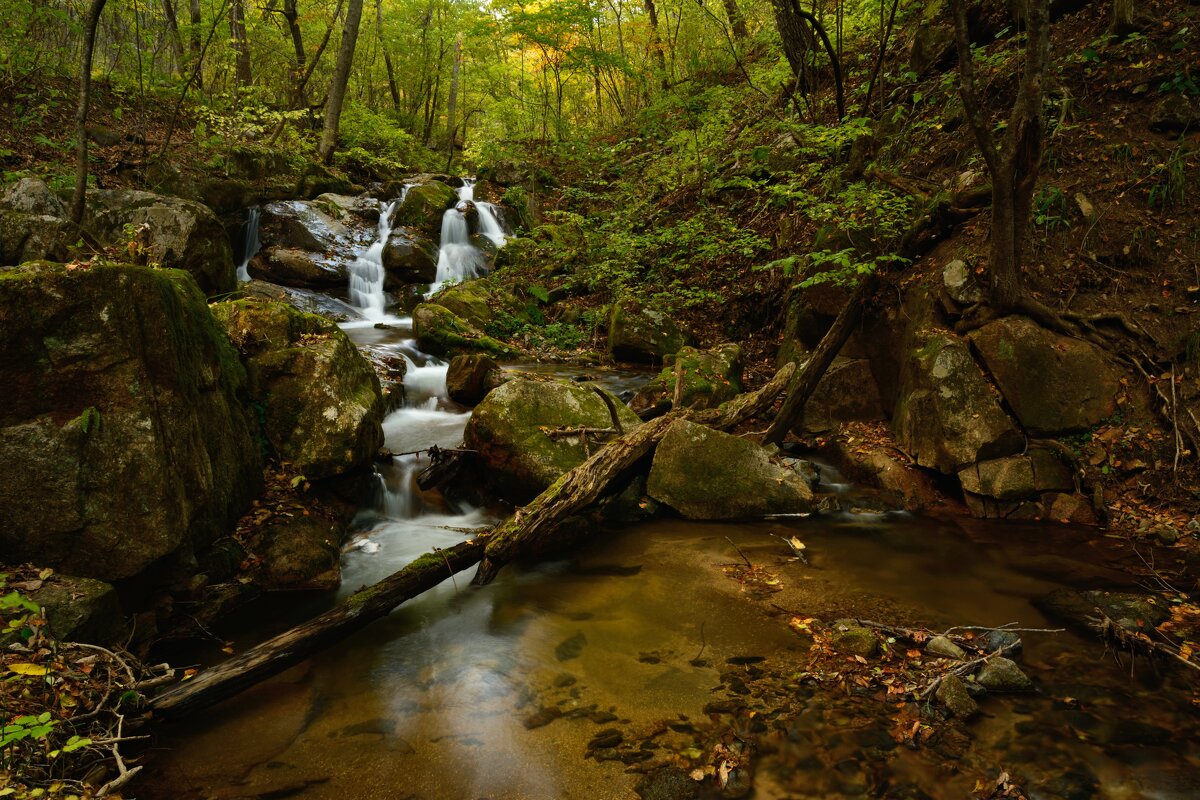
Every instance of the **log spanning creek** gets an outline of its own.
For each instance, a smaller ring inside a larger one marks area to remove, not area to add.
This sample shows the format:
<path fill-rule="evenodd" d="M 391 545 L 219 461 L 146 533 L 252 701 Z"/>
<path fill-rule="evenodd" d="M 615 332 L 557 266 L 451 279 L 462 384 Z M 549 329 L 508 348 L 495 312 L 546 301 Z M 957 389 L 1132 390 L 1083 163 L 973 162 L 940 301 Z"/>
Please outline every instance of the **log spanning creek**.
<path fill-rule="evenodd" d="M 163 728 L 133 795 L 146 800 L 193 798 L 493 798 L 812 798 L 865 797 L 947 798 L 988 797 L 1005 773 L 1034 798 L 1200 798 L 1200 725 L 1187 675 L 1107 651 L 1098 637 L 1067 630 L 1024 632 L 1018 661 L 1034 691 L 979 697 L 979 712 L 965 722 L 923 718 L 903 696 L 933 673 L 911 673 L 920 644 L 880 637 L 884 651 L 863 657 L 830 652 L 812 620 L 864 619 L 941 631 L 958 625 L 1061 629 L 1035 601 L 1058 589 L 1129 588 L 1117 549 L 1093 531 L 920 518 L 901 513 L 855 512 L 854 491 L 826 469 L 822 490 L 843 495 L 846 511 L 753 523 L 692 523 L 666 518 L 607 534 L 576 549 L 568 560 L 506 567 L 491 586 L 471 587 L 469 572 L 447 581 L 328 650 L 220 705 Z M 488 509 L 453 504 L 414 485 L 420 457 L 408 455 L 381 469 L 377 494 L 362 508 L 343 556 L 343 589 L 334 597 L 260 605 L 243 614 L 239 648 L 263 640 L 436 548 L 449 548 L 500 517 Z M 459 445 L 469 413 L 445 396 L 446 365 L 416 349 L 408 319 L 384 315 L 377 298 L 363 296 L 363 320 L 343 325 L 358 345 L 406 357 L 406 404 L 385 420 L 386 447 L 395 453 Z M 645 382 L 644 374 L 587 369 L 617 393 Z M 358 267 L 359 290 L 383 292 L 368 262 Z M 783 540 L 795 536 L 806 544 L 806 560 L 796 559 Z"/>

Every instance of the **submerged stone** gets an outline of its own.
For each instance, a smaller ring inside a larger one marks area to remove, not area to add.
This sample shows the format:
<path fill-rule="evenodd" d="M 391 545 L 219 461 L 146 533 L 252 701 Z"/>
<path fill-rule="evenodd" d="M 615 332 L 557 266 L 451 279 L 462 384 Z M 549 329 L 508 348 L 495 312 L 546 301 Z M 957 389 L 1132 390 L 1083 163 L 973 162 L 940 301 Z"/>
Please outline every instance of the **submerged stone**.
<path fill-rule="evenodd" d="M 979 673 L 977 681 L 980 685 L 993 692 L 1024 692 L 1033 690 L 1033 684 L 1029 677 L 1010 659 L 1001 657 L 993 657 L 987 661 Z"/>
<path fill-rule="evenodd" d="M 971 696 L 962 680 L 958 676 L 950 675 L 942 680 L 935 694 L 938 701 L 951 712 L 954 716 L 964 720 L 968 719 L 977 713 L 979 709 L 977 704 Z"/>

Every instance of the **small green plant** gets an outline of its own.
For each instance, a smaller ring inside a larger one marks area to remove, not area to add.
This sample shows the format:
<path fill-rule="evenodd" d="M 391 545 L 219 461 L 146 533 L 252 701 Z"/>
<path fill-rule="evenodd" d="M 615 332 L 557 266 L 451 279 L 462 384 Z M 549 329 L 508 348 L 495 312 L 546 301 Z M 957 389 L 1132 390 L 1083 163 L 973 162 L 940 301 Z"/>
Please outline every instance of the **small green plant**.
<path fill-rule="evenodd" d="M 1149 201 L 1151 207 L 1162 211 L 1181 206 L 1185 198 L 1186 190 L 1185 166 L 1187 155 L 1184 145 L 1180 145 L 1172 153 L 1165 163 L 1156 168 L 1155 172 L 1159 174 L 1159 180 L 1150 188 Z"/>
<path fill-rule="evenodd" d="M 37 740 L 45 739 L 56 725 L 56 721 L 51 719 L 51 712 L 44 712 L 36 716 L 28 715 L 15 717 L 0 729 L 0 751 L 17 742 L 31 738 Z"/>
<path fill-rule="evenodd" d="M 1059 187 L 1047 186 L 1038 191 L 1034 199 L 1034 223 L 1049 232 L 1070 226 L 1067 216 L 1068 208 L 1066 195 Z"/>

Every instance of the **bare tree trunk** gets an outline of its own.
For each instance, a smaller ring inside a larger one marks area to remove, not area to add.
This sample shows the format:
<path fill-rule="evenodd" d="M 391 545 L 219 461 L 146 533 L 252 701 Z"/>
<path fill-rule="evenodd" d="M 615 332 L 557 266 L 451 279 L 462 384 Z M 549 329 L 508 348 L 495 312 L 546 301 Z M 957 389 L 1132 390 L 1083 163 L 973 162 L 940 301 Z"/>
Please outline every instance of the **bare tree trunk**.
<path fill-rule="evenodd" d="M 457 122 L 456 118 L 461 65 L 461 36 L 456 36 L 453 45 L 453 51 L 450 82 L 448 91 L 446 143 L 448 153 L 446 171 L 450 171 L 455 149 L 457 128 Z"/>
<path fill-rule="evenodd" d="M 307 55 L 304 48 L 302 31 L 298 22 L 298 15 L 297 0 L 283 0 L 283 7 L 282 14 L 286 21 L 295 56 L 295 65 L 292 73 L 292 87 L 290 91 L 289 108 L 294 109 L 307 105 L 305 89 L 301 84 L 301 77 L 304 73 L 307 59 Z"/>
<path fill-rule="evenodd" d="M 663 43 L 659 31 L 659 21 L 656 6 L 654 0 L 644 0 L 644 4 L 648 14 L 652 32 L 652 39 L 651 44 L 661 77 L 661 87 L 665 90 L 669 88 L 669 84 Z"/>
<path fill-rule="evenodd" d="M 381 50 L 382 50 L 392 103 L 394 111 L 400 111 L 401 101 L 395 74 L 393 62 L 383 34 L 382 0 L 376 0 L 377 33 Z"/>
<path fill-rule="evenodd" d="M 322 163 L 327 165 L 331 163 L 336 146 L 341 113 L 349 80 L 362 12 L 363 0 L 349 0 L 347 15 L 334 72 L 325 108 L 324 126 L 318 150 Z"/>
<path fill-rule="evenodd" d="M 1112 16 L 1109 31 L 1113 36 L 1126 36 L 1137 31 L 1134 18 L 1135 14 L 1135 5 L 1134 0 L 1113 0 Z"/>
<path fill-rule="evenodd" d="M 173 0 L 162 0 L 162 5 L 165 22 L 167 29 L 169 46 L 170 46 L 176 73 L 182 78 L 186 68 L 183 44 L 178 24 L 176 11 Z"/>
<path fill-rule="evenodd" d="M 815 45 L 812 30 L 801 17 L 793 13 L 789 0 L 772 0 L 772 7 L 777 28 L 782 42 L 784 53 L 794 74 L 800 82 L 801 91 L 807 93 L 813 89 L 811 76 L 809 74 L 807 63 L 808 54 Z"/>
<path fill-rule="evenodd" d="M 245 24 L 245 9 L 244 0 L 232 0 L 230 11 L 230 26 L 235 54 L 235 69 L 237 81 L 241 88 L 248 88 L 253 83 L 249 44 Z"/>
<path fill-rule="evenodd" d="M 79 89 L 79 98 L 75 117 L 76 153 L 76 180 L 71 207 L 71 218 L 74 223 L 81 225 L 85 211 L 88 170 L 88 138 L 86 128 L 90 106 L 91 74 L 97 26 L 107 0 L 91 0 L 84 24 L 84 38 L 81 51 Z"/>
<path fill-rule="evenodd" d="M 299 101 L 303 101 L 306 106 L 306 87 L 327 46 L 331 38 L 332 33 L 341 14 L 344 0 L 339 0 L 334 15 L 326 30 L 322 40 L 303 74 L 299 76 L 292 96 L 299 99 L 293 104 L 293 109 L 303 107 Z M 268 140 L 268 145 L 273 145 L 281 134 L 287 122 L 287 117 L 281 117 Z"/>
<path fill-rule="evenodd" d="M 1026 0 L 1026 45 L 1021 80 L 1002 140 L 998 147 L 992 136 L 992 122 L 984 112 L 976 85 L 964 0 L 952 0 L 959 64 L 959 89 L 968 119 L 992 178 L 992 223 L 988 272 L 990 280 L 989 303 L 994 313 L 1024 313 L 1051 327 L 1061 327 L 1055 314 L 1031 298 L 1025 291 L 1021 274 L 1022 254 L 1034 191 L 1043 156 L 1044 123 L 1042 115 L 1042 79 L 1049 52 L 1049 21 L 1047 0 Z"/>
<path fill-rule="evenodd" d="M 190 30 L 189 34 L 191 55 L 193 65 L 199 62 L 202 57 L 202 42 L 201 33 L 202 17 L 200 0 L 189 0 L 189 16 Z M 200 71 L 195 74 L 194 82 L 198 87 L 203 88 L 203 75 Z"/>
<path fill-rule="evenodd" d="M 743 40 L 748 36 L 745 17 L 737 4 L 737 0 L 723 0 L 726 13 L 728 17 L 733 36 L 735 40 Z"/>

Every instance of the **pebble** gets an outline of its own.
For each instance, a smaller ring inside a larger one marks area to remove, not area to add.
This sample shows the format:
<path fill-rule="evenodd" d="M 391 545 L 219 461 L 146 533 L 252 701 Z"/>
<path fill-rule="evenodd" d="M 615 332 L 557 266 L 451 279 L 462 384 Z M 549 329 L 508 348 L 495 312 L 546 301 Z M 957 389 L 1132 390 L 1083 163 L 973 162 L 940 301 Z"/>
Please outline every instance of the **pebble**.
<path fill-rule="evenodd" d="M 965 659 L 966 655 L 965 651 L 947 637 L 939 635 L 934 637 L 927 642 L 925 649 L 927 653 L 941 657 L 961 660 Z"/>
<path fill-rule="evenodd" d="M 543 707 L 537 712 L 523 720 L 523 724 L 526 729 L 532 730 L 546 725 L 562 716 L 562 710 L 556 706 L 550 706 L 548 707 Z"/>
<path fill-rule="evenodd" d="M 970 695 L 963 681 L 958 676 L 950 675 L 942 680 L 935 694 L 938 701 L 956 717 L 965 720 L 977 713 L 979 709 L 978 705 Z"/>
<path fill-rule="evenodd" d="M 1001 692 L 1018 692 L 1029 691 L 1033 690 L 1033 684 L 1029 677 L 1022 672 L 1015 662 L 1007 658 L 995 657 L 986 663 L 979 674 L 978 683 L 990 691 Z"/>

